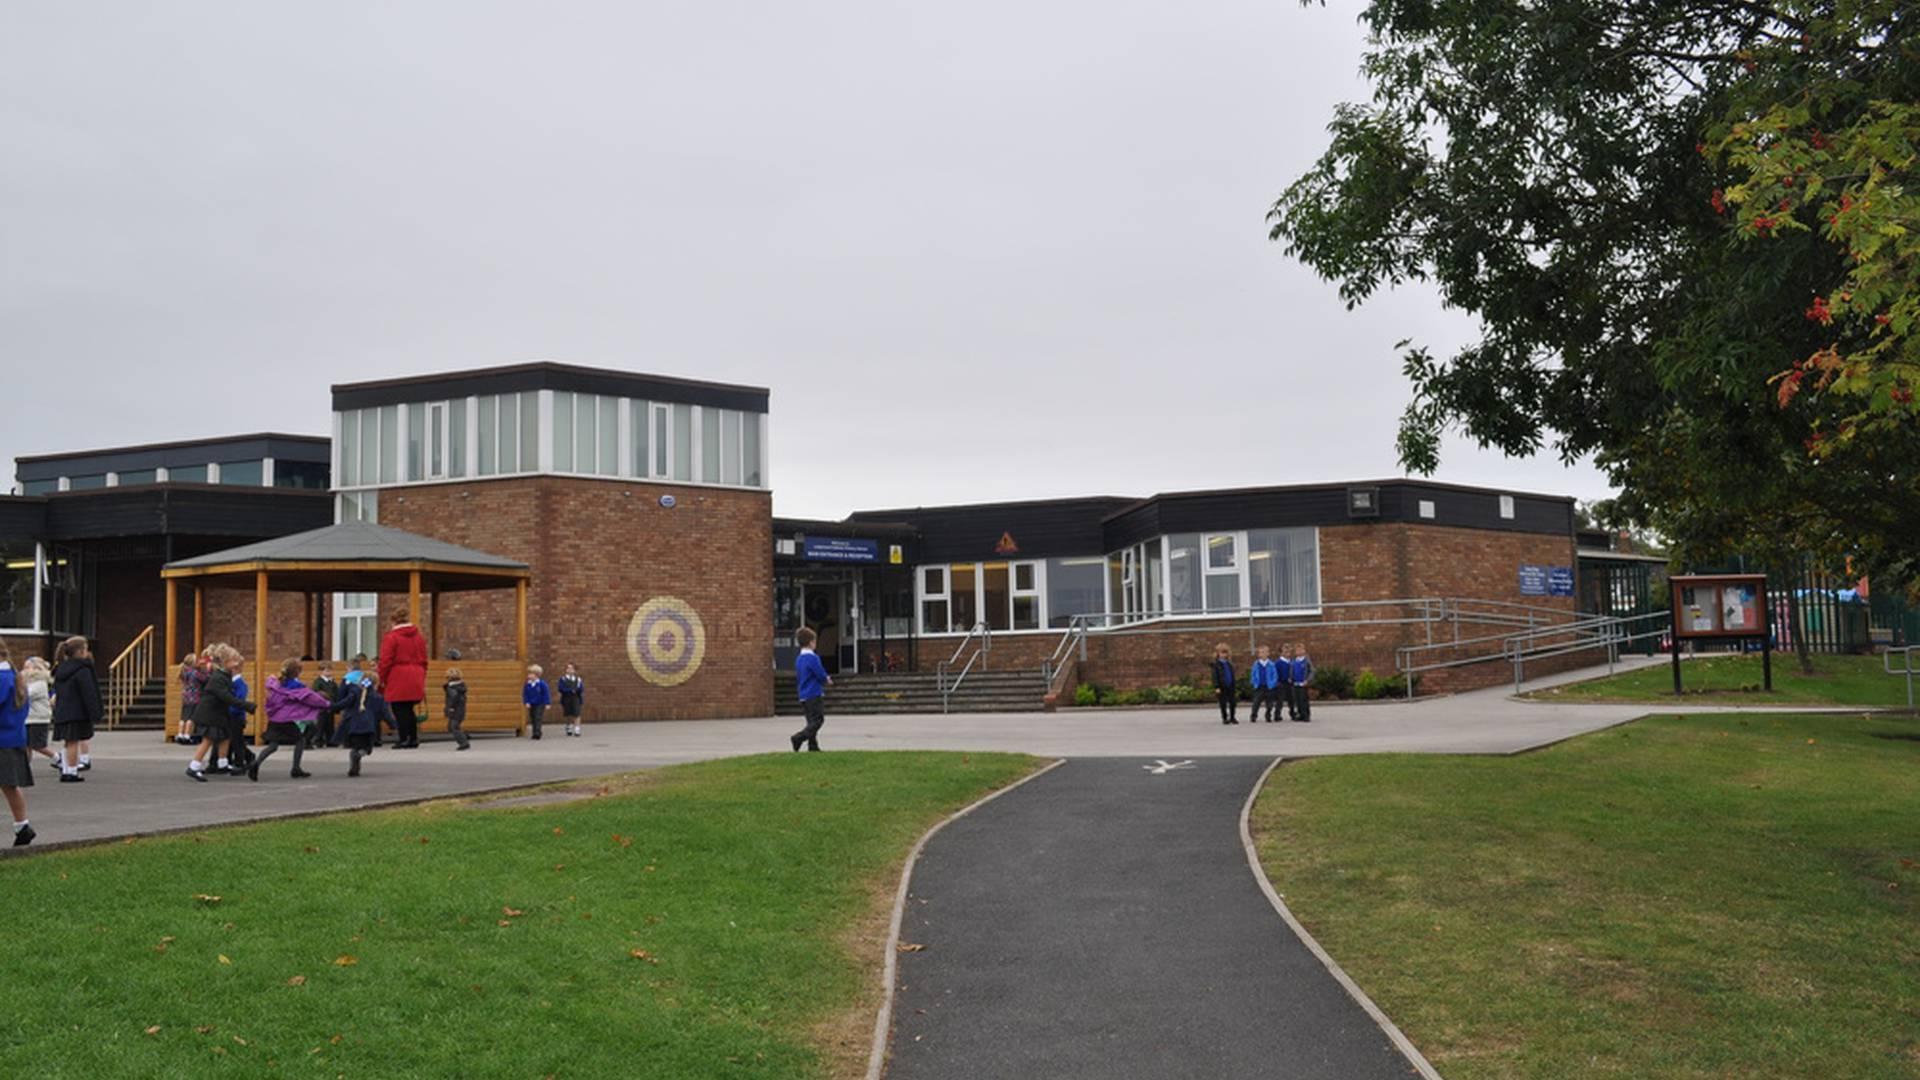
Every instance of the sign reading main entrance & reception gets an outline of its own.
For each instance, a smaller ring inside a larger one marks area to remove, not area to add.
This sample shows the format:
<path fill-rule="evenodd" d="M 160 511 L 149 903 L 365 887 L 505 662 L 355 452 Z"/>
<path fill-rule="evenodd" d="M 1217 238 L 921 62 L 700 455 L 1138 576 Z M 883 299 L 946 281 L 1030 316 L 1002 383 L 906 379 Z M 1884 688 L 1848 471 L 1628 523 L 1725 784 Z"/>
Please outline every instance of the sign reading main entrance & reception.
<path fill-rule="evenodd" d="M 803 539 L 802 553 L 804 558 L 811 561 L 853 563 L 879 563 L 879 544 L 877 540 L 866 539 L 810 536 Z"/>
<path fill-rule="evenodd" d="M 665 687 L 676 686 L 690 679 L 701 666 L 706 648 L 706 632 L 699 614 L 685 601 L 672 597 L 656 597 L 642 605 L 634 614 L 627 629 L 626 642 L 630 662 L 638 674 L 649 683 Z"/>

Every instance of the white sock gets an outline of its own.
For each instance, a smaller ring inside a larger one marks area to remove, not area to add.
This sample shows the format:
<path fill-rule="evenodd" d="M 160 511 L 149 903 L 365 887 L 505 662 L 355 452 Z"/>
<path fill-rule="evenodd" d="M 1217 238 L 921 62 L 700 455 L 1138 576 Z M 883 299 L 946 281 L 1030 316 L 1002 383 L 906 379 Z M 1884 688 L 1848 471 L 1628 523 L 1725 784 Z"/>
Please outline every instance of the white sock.
<path fill-rule="evenodd" d="M 195 772 L 203 772 L 205 769 L 204 763 L 198 759 L 191 759 L 188 766 L 189 770 Z"/>
<path fill-rule="evenodd" d="M 229 761 L 223 757 L 217 760 L 217 768 L 221 769 L 225 769 L 229 768 Z"/>
<path fill-rule="evenodd" d="M 78 759 L 79 763 L 83 765 L 90 764 L 90 754 L 81 754 Z"/>
<path fill-rule="evenodd" d="M 20 819 L 14 823 L 14 829 L 16 833 L 23 831 L 30 825 L 28 819 Z"/>

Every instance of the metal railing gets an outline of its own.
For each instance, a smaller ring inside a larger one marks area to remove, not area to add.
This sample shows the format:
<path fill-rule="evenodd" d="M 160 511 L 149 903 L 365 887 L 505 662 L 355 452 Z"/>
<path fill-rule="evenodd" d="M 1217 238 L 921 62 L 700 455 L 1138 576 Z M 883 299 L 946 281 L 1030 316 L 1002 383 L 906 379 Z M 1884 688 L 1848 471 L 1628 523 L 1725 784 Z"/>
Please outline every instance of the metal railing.
<path fill-rule="evenodd" d="M 951 695 L 958 689 L 977 662 L 983 672 L 986 668 L 986 658 L 991 646 L 992 630 L 985 622 L 976 622 L 968 632 L 949 659 L 940 663 L 936 668 L 937 684 L 942 697 L 942 713 L 950 712 Z M 950 669 L 978 638 L 979 645 L 969 657 L 958 673 L 949 680 Z"/>
<path fill-rule="evenodd" d="M 146 683 L 154 675 L 155 643 L 155 626 L 149 625 L 108 665 L 103 706 L 105 728 L 115 729 L 144 690 Z"/>
<path fill-rule="evenodd" d="M 1070 619 L 1068 627 L 1051 655 L 1042 662 L 1041 671 L 1045 685 L 1045 695 L 1053 695 L 1060 692 L 1059 682 L 1062 676 L 1076 669 L 1077 663 L 1086 659 L 1086 643 L 1087 627 Z"/>
<path fill-rule="evenodd" d="M 1904 647 L 1890 648 L 1883 652 L 1883 670 L 1889 675 L 1906 677 L 1907 706 L 1910 711 L 1915 708 L 1915 692 L 1914 679 L 1916 674 L 1915 661 L 1915 649 L 1920 649 L 1920 645 L 1909 645 Z M 1897 670 L 1892 667 L 1891 660 L 1896 653 L 1903 657 L 1903 667 Z"/>

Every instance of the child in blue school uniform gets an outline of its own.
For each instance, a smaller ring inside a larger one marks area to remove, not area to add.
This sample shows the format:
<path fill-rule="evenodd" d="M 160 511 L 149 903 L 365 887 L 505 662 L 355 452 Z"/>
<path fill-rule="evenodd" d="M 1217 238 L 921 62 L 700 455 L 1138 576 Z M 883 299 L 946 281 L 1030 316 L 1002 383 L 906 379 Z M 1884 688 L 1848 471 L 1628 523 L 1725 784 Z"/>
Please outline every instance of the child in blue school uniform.
<path fill-rule="evenodd" d="M 1252 723 L 1260 722 L 1261 708 L 1265 704 L 1268 723 L 1278 722 L 1277 711 L 1279 704 L 1281 680 L 1280 664 L 1271 658 L 1268 646 L 1263 645 L 1258 647 L 1256 659 L 1250 671 L 1250 680 L 1252 688 Z"/>
<path fill-rule="evenodd" d="M 541 740 L 545 709 L 551 704 L 551 692 L 543 677 L 543 668 L 538 665 L 531 665 L 527 672 L 527 681 L 523 689 L 523 704 L 526 708 L 532 740 Z"/>
<path fill-rule="evenodd" d="M 1310 722 L 1310 703 L 1309 690 L 1314 670 L 1303 643 L 1294 643 L 1292 651 L 1293 655 L 1287 663 L 1291 688 L 1289 705 L 1291 719 L 1298 722 Z"/>
<path fill-rule="evenodd" d="M 580 677 L 574 664 L 568 663 L 562 677 L 556 682 L 568 736 L 578 736 L 582 734 L 581 720 L 584 697 L 584 680 Z"/>
<path fill-rule="evenodd" d="M 375 735 L 383 723 L 392 724 L 391 712 L 380 692 L 377 676 L 371 672 L 365 672 L 362 679 L 342 687 L 339 695 L 329 707 L 330 711 L 341 714 L 334 737 L 335 745 L 343 743 L 350 749 L 349 777 L 360 777 L 362 759 L 373 752 Z"/>
<path fill-rule="evenodd" d="M 1222 724 L 1237 724 L 1237 691 L 1234 669 L 1230 659 L 1230 649 L 1224 642 L 1216 646 L 1215 656 L 1210 666 L 1213 685 L 1217 693 Z"/>

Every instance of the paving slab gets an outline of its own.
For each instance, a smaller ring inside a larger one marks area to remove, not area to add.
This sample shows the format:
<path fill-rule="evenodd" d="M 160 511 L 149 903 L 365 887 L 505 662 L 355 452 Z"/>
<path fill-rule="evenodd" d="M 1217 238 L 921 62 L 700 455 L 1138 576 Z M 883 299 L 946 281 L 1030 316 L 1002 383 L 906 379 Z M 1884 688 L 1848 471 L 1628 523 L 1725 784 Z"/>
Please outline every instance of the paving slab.
<path fill-rule="evenodd" d="M 1098 1080 L 1260 1077 L 1338 1080 L 1388 1080 L 1418 1075 L 1415 1068 L 1279 917 L 1253 877 L 1239 833 L 1239 812 L 1271 757 L 1210 757 L 1197 759 L 1075 759 L 949 824 L 930 840 L 913 872 L 900 940 L 925 948 L 900 955 L 890 1076 L 896 1080 L 970 1080 L 1041 1077 Z"/>

